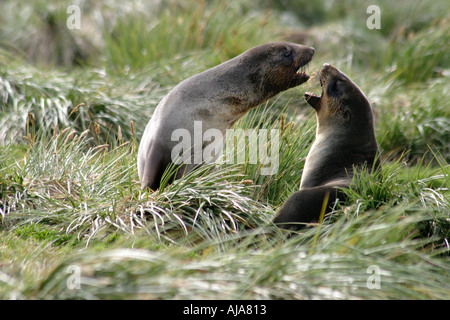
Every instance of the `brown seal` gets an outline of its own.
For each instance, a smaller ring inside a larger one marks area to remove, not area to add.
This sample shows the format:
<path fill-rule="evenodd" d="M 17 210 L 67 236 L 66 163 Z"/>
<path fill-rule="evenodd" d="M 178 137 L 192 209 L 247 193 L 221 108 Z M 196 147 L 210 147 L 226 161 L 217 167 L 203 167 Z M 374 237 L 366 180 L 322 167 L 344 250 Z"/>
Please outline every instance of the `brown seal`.
<path fill-rule="evenodd" d="M 325 201 L 325 213 L 330 212 L 336 199 L 344 199 L 345 195 L 341 188 L 348 188 L 356 168 L 380 168 L 377 160 L 378 146 L 374 132 L 372 111 L 369 101 L 357 85 L 338 69 L 328 64 L 324 64 L 320 71 L 319 76 L 323 94 L 319 97 L 309 93 L 305 93 L 305 97 L 308 103 L 315 109 L 317 122 L 316 137 L 306 159 L 299 190 L 289 197 L 275 217 L 274 222 L 280 226 L 292 229 L 299 229 L 304 223 L 317 222 Z"/>
<path fill-rule="evenodd" d="M 207 130 L 215 130 L 225 136 L 226 132 L 234 123 L 248 111 L 266 101 L 280 92 L 299 85 L 307 81 L 310 77 L 303 72 L 298 72 L 300 68 L 306 65 L 311 60 L 315 50 L 309 47 L 286 42 L 275 42 L 261 45 L 250 49 L 238 56 L 219 65 L 187 79 L 180 83 L 160 102 L 146 128 L 140 143 L 138 155 L 138 173 L 143 188 L 148 187 L 154 190 L 159 188 L 162 175 L 168 166 L 172 163 L 180 164 L 180 159 L 174 159 L 174 153 L 180 138 L 190 139 L 188 144 L 192 147 L 187 157 L 185 152 L 181 166 L 176 174 L 176 178 L 180 178 L 184 173 L 189 171 L 205 162 L 201 155 L 206 146 L 203 140 L 197 146 L 191 137 L 199 130 L 202 136 Z M 219 150 L 223 144 L 223 139 L 217 139 L 210 144 L 215 144 Z M 183 137 L 183 134 L 190 134 L 191 138 Z M 212 160 L 217 159 L 220 154 L 215 154 Z"/>

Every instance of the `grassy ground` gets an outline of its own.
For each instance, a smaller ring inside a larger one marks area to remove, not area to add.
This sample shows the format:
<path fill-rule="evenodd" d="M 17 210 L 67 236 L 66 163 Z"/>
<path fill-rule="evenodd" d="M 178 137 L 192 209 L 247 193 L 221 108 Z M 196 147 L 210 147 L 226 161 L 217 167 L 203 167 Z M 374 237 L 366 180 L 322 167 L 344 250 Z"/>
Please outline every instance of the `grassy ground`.
<path fill-rule="evenodd" d="M 19 2 L 7 0 L 0 3 L 0 282 L 0 299 L 122 299 L 126 298 L 183 299 L 450 299 L 449 259 L 450 215 L 450 122 L 448 45 L 450 38 L 449 4 L 443 1 L 374 1 L 381 9 L 381 29 L 367 29 L 367 4 L 363 1 L 176 1 L 82 2 L 80 30 L 67 28 L 69 1 L 47 1 Z M 247 114 L 235 127 L 276 129 L 280 131 L 279 170 L 272 176 L 261 175 L 261 164 L 223 164 L 212 173 L 205 167 L 154 193 L 140 190 L 136 166 L 137 146 L 146 124 L 158 102 L 177 82 L 226 60 L 255 45 L 276 40 L 288 40 L 316 47 L 316 54 L 308 69 L 312 77 L 304 86 L 286 92 Z M 304 91 L 320 92 L 315 74 L 325 61 L 345 71 L 366 93 L 373 105 L 377 138 L 382 150 L 382 180 L 371 174 L 364 175 L 353 190 L 348 190 L 349 201 L 339 204 L 323 224 L 305 229 L 294 237 L 272 226 L 271 219 L 283 202 L 298 188 L 306 154 L 314 138 L 315 116 L 302 97 Z"/>

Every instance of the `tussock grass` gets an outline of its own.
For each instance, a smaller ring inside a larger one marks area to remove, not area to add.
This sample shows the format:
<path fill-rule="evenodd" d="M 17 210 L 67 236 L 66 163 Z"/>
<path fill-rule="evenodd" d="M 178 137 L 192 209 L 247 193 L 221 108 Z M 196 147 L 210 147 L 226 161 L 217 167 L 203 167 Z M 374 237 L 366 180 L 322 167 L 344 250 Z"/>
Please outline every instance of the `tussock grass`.
<path fill-rule="evenodd" d="M 72 128 L 68 128 L 50 137 L 40 134 L 31 141 L 29 148 L 21 160 L 9 166 L 19 177 L 20 185 L 16 186 L 11 178 L 1 184 L 5 191 L 5 206 L 2 211 L 3 224 L 9 227 L 31 224 L 47 224 L 65 233 L 90 238 L 103 235 L 102 230 L 115 230 L 132 234 L 135 229 L 144 229 L 149 233 L 155 232 L 159 238 L 164 237 L 172 241 L 169 234 L 174 232 L 176 239 L 194 229 L 202 239 L 210 239 L 219 238 L 246 228 L 253 228 L 270 222 L 271 214 L 261 214 L 269 208 L 249 197 L 254 187 L 242 183 L 244 176 L 241 172 L 241 166 L 233 165 L 214 171 L 211 166 L 206 166 L 186 175 L 184 179 L 178 180 L 155 193 L 142 192 L 136 179 L 136 143 L 126 143 L 111 150 L 109 145 L 91 146 L 87 131 L 79 134 Z M 31 203 L 20 210 L 9 199 L 16 189 L 22 189 Z"/>
<path fill-rule="evenodd" d="M 51 132 L 55 126 L 64 127 L 72 125 L 81 132 L 90 129 L 100 131 L 94 137 L 97 143 L 111 142 L 118 134 L 119 126 L 124 139 L 130 139 L 133 135 L 130 122 L 138 129 L 136 133 L 140 137 L 150 114 L 148 109 L 153 110 L 161 98 L 167 93 L 168 89 L 146 78 L 144 73 L 139 77 L 134 79 L 125 86 L 121 85 L 123 77 L 111 77 L 101 70 L 92 70 L 88 72 L 76 72 L 69 74 L 52 71 L 45 72 L 28 65 L 24 66 L 18 65 L 18 60 L 12 63 L 18 68 L 12 68 L 8 63 L 9 56 L 5 56 L 0 62 L 0 93 L 2 114 L 0 118 L 0 142 L 21 141 L 22 136 L 28 134 L 27 129 L 30 113 L 33 118 L 34 131 Z M 153 73 L 151 65 L 145 72 Z"/>
<path fill-rule="evenodd" d="M 450 22 L 448 19 L 436 20 L 427 28 L 425 28 L 416 33 L 405 34 L 405 30 L 401 29 L 391 41 L 389 46 L 384 53 L 385 64 L 389 67 L 390 76 L 403 80 L 407 83 L 419 82 L 427 80 L 438 74 L 444 70 L 450 68 L 450 63 L 446 53 L 446 45 L 449 41 Z"/>
<path fill-rule="evenodd" d="M 415 216 L 402 218 L 405 206 L 393 212 L 380 211 L 358 216 L 348 216 L 324 227 L 315 246 L 310 247 L 314 229 L 288 240 L 279 235 L 273 235 L 280 243 L 265 242 L 255 249 L 253 245 L 268 234 L 260 233 L 247 236 L 243 235 L 228 242 L 215 241 L 190 250 L 165 249 L 162 253 L 140 249 L 117 249 L 97 254 L 82 254 L 64 262 L 46 280 L 40 289 L 41 298 L 52 297 L 94 299 L 116 298 L 187 299 L 194 297 L 201 299 L 341 299 L 363 298 L 444 299 L 448 296 L 448 275 L 445 269 L 449 266 L 443 261 L 419 252 L 426 242 L 414 240 L 416 225 L 422 218 Z M 83 275 L 81 290 L 68 290 L 66 285 L 67 275 L 66 270 L 70 265 L 79 267 Z M 380 289 L 370 289 L 367 284 L 370 273 L 367 268 L 374 265 L 381 271 L 381 285 Z M 226 247 L 226 254 L 220 253 L 219 247 Z M 201 258 L 191 259 L 199 254 Z M 411 262 L 405 267 L 404 261 Z M 252 250 L 247 249 L 251 243 Z"/>
<path fill-rule="evenodd" d="M 225 238 L 245 229 L 256 228 L 270 223 L 273 212 L 270 208 L 254 200 L 250 197 L 252 193 L 252 187 L 242 183 L 238 179 L 240 175 L 240 167 L 221 169 L 211 172 L 212 168 L 206 166 L 187 175 L 182 180 L 178 180 L 156 194 L 150 195 L 147 201 L 141 201 L 131 210 L 143 217 L 148 216 L 144 221 L 144 228 L 150 232 L 150 227 L 155 230 L 159 238 L 163 237 L 174 241 L 172 234 L 177 235 L 175 240 L 180 239 L 180 230 L 185 237 L 191 233 L 196 234 L 200 240 L 211 240 Z"/>
<path fill-rule="evenodd" d="M 447 258 L 438 258 L 448 254 L 448 215 L 449 209 L 448 164 L 442 163 L 441 168 L 419 174 L 413 171 L 408 176 L 401 172 L 404 168 L 401 162 L 384 165 L 383 180 L 375 179 L 372 174 L 360 177 L 356 188 L 349 190 L 349 206 L 343 205 L 325 220 L 321 228 L 311 228 L 288 240 L 285 233 L 270 224 L 275 208 L 253 199 L 255 187 L 243 184 L 242 179 L 246 178 L 240 165 L 223 166 L 213 171 L 207 166 L 193 172 L 156 193 L 140 192 L 135 176 L 135 151 L 132 144 L 115 150 L 89 146 L 89 138 L 76 136 L 71 129 L 50 137 L 40 137 L 31 143 L 16 171 L 22 178 L 22 188 L 27 190 L 29 204 L 4 215 L 2 223 L 7 230 L 15 230 L 17 236 L 29 235 L 34 239 L 48 239 L 55 247 L 70 243 L 77 246 L 75 239 L 87 244 L 107 241 L 108 235 L 122 234 L 125 240 L 112 245 L 111 250 L 89 251 L 61 261 L 51 274 L 46 273 L 38 290 L 31 294 L 38 298 L 186 298 L 193 293 L 197 298 L 262 299 L 302 299 L 315 298 L 338 299 L 365 298 L 402 298 L 429 299 L 444 298 L 448 292 Z M 74 265 L 82 269 L 82 291 L 67 289 L 67 268 Z M 373 265 L 381 269 L 382 289 L 375 292 L 367 287 L 367 268 Z M 291 190 L 282 190 L 277 194 L 289 196 Z M 132 243 L 136 249 L 119 249 Z M 298 140 L 303 132 L 294 128 Z M 28 292 L 27 283 L 21 283 L 24 292 Z M 160 247 L 149 252 L 147 247 Z M 404 262 L 411 266 L 405 269 Z M 181 279 L 190 280 L 181 284 Z"/>
<path fill-rule="evenodd" d="M 398 157 L 407 151 L 406 160 L 412 163 L 428 162 L 435 157 L 430 149 L 438 148 L 441 157 L 448 162 L 450 158 L 449 148 L 450 130 L 450 105 L 446 98 L 448 92 L 447 79 L 443 78 L 430 81 L 425 84 L 421 83 L 404 87 L 391 82 L 380 90 L 386 94 L 377 97 L 374 106 L 375 111 L 379 120 L 376 129 L 379 139 L 380 147 L 387 153 Z"/>
<path fill-rule="evenodd" d="M 93 23 L 91 18 L 86 19 L 87 15 L 83 15 L 83 22 L 86 28 L 73 31 L 67 28 L 67 20 L 68 16 L 67 11 L 68 6 L 74 4 L 69 1 L 53 1 L 50 6 L 46 1 L 37 0 L 32 3 L 26 2 L 16 3 L 12 1 L 6 1 L 2 3 L 2 10 L 0 13 L 0 22 L 1 20 L 0 32 L 2 36 L 2 47 L 10 47 L 15 48 L 13 52 L 31 62 L 42 65 L 78 66 L 84 64 L 98 53 L 99 48 L 96 44 L 96 37 L 92 39 Z M 87 13 L 87 9 L 82 13 Z"/>
<path fill-rule="evenodd" d="M 75 232 L 84 233 L 87 225 L 86 221 L 92 219 L 98 230 L 102 225 L 101 221 L 102 211 L 93 213 L 89 208 L 97 199 L 98 208 L 102 207 L 106 210 L 110 209 L 110 204 L 123 190 L 116 188 L 122 183 L 127 180 L 131 181 L 130 170 L 136 164 L 129 158 L 133 148 L 127 145 L 122 148 L 120 146 L 108 152 L 108 144 L 95 147 L 89 146 L 89 141 L 93 139 L 87 137 L 87 131 L 80 134 L 70 127 L 50 137 L 38 134 L 37 141 L 30 141 L 30 147 L 20 160 L 10 165 L 20 177 L 20 188 L 26 191 L 30 204 L 20 210 L 6 210 L 11 213 L 4 216 L 3 225 L 21 225 L 31 223 L 45 223 L 67 233 Z M 129 152 L 123 152 L 119 157 L 112 157 L 112 155 L 127 148 Z"/>
<path fill-rule="evenodd" d="M 270 41 L 269 34 L 263 31 L 271 29 L 270 21 L 267 16 L 262 16 L 252 13 L 251 9 L 241 2 L 237 1 L 222 2 L 218 1 L 202 1 L 181 3 L 176 1 L 171 1 L 167 4 L 163 5 L 150 11 L 143 11 L 131 19 L 127 14 L 117 20 L 113 27 L 104 34 L 104 38 L 108 65 L 120 70 L 129 69 L 138 69 L 155 61 L 166 63 L 172 59 L 191 51 L 205 49 L 218 51 L 219 57 L 215 59 L 214 65 L 221 61 L 227 60 L 243 52 L 251 46 Z M 222 21 L 227 21 L 226 25 Z"/>
<path fill-rule="evenodd" d="M 348 2 L 275 1 L 255 3 L 237 1 L 187 2 L 118 1 L 82 3 L 82 30 L 70 31 L 66 27 L 68 1 L 19 3 L 7 0 L 0 5 L 0 226 L 0 297 L 6 299 L 127 299 L 447 299 L 449 295 L 450 172 L 448 78 L 446 2 L 378 2 L 382 10 L 382 30 L 366 29 L 366 3 L 356 0 Z M 230 58 L 261 42 L 299 39 L 317 49 L 308 71 L 313 77 L 303 86 L 286 92 L 249 113 L 234 125 L 244 143 L 233 148 L 240 154 L 246 151 L 243 163 L 219 163 L 215 166 L 204 166 L 155 192 L 140 190 L 136 167 L 137 148 L 142 132 L 161 97 L 182 80 Z M 332 63 L 348 74 L 364 91 L 374 106 L 376 135 L 382 150 L 382 171 L 361 173 L 353 187 L 345 191 L 349 200 L 339 203 L 319 226 L 311 226 L 294 234 L 276 228 L 271 222 L 276 211 L 299 186 L 305 157 L 314 138 L 315 114 L 302 98 L 303 91 L 320 91 L 316 73 L 324 62 Z M 264 164 L 250 162 L 248 132 L 254 128 L 279 132 L 279 142 L 267 136 L 266 146 L 278 149 L 278 168 L 273 175 L 263 175 Z M 67 282 L 74 266 L 81 271 L 80 290 L 71 290 Z M 380 271 L 380 289 L 371 289 L 372 270 Z"/>

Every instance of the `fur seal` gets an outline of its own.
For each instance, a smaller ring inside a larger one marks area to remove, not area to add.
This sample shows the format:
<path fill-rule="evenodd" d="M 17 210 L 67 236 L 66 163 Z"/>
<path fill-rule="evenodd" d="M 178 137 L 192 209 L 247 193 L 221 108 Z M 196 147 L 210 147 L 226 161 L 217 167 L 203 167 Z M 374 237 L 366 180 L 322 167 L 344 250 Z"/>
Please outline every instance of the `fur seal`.
<path fill-rule="evenodd" d="M 257 106 L 279 93 L 290 88 L 300 85 L 310 79 L 308 75 L 300 69 L 310 62 L 314 53 L 314 48 L 287 42 L 273 42 L 254 47 L 236 57 L 181 82 L 161 100 L 145 129 L 139 147 L 137 164 L 139 177 L 143 188 L 148 187 L 154 191 L 159 188 L 162 175 L 167 167 L 174 162 L 173 151 L 178 142 L 177 137 L 173 137 L 174 130 L 181 129 L 192 136 L 198 128 L 193 127 L 197 123 L 201 123 L 200 134 L 204 134 L 208 130 L 218 130 L 224 137 L 226 132 L 236 121 L 252 108 Z M 206 146 L 202 141 L 200 148 L 195 148 L 194 142 L 191 142 L 193 152 L 178 170 L 175 178 L 179 178 L 205 161 L 194 161 L 202 158 L 202 153 Z M 223 140 L 210 142 L 219 146 L 221 151 Z"/>
<path fill-rule="evenodd" d="M 348 188 L 354 174 L 354 168 L 363 168 L 365 164 L 369 171 L 375 164 L 375 168 L 380 168 L 377 155 L 378 147 L 374 131 L 372 110 L 369 101 L 357 85 L 338 69 L 328 64 L 324 64 L 319 73 L 319 77 L 322 88 L 321 96 L 305 93 L 306 100 L 316 111 L 317 126 L 315 140 L 307 156 L 300 184 L 300 189 L 287 199 L 275 217 L 274 223 L 282 227 L 292 229 L 300 229 L 303 223 L 318 222 L 322 207 L 327 200 L 325 213 L 330 212 L 336 199 L 344 199 L 346 194 L 339 188 Z"/>

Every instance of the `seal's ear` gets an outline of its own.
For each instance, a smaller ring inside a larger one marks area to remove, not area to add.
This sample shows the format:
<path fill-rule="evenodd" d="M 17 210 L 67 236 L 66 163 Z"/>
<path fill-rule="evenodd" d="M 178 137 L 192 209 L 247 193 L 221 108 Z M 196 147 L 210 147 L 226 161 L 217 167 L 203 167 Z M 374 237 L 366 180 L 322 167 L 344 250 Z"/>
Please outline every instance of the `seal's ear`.
<path fill-rule="evenodd" d="M 309 93 L 305 93 L 304 96 L 307 102 L 317 111 L 319 110 L 320 106 L 320 97 L 314 95 Z"/>
<path fill-rule="evenodd" d="M 351 114 L 349 110 L 347 109 L 345 109 L 343 113 L 343 117 L 346 122 L 348 122 L 351 118 Z"/>

